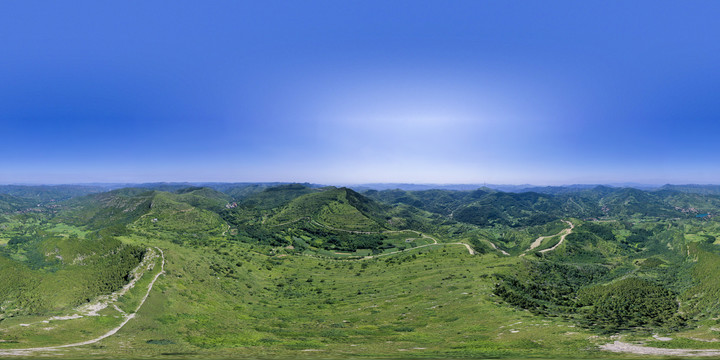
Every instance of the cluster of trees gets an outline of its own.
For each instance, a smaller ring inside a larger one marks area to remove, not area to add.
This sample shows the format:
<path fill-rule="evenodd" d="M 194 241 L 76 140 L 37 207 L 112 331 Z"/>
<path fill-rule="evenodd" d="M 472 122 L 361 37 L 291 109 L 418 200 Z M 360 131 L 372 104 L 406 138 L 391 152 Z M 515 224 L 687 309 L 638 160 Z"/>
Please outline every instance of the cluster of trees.
<path fill-rule="evenodd" d="M 604 266 L 592 264 L 567 264 L 551 261 L 525 261 L 518 272 L 512 275 L 497 275 L 500 280 L 496 285 L 494 293 L 503 298 L 506 302 L 538 314 L 551 315 L 556 315 L 574 313 L 578 307 L 582 306 L 577 300 L 577 290 L 583 287 L 600 282 L 608 276 L 609 270 Z"/>
<path fill-rule="evenodd" d="M 643 243 L 649 239 L 654 235 L 653 231 L 640 228 L 633 228 L 631 234 L 625 240 L 625 242 L 634 245 Z"/>
<path fill-rule="evenodd" d="M 678 313 L 678 304 L 675 293 L 659 285 L 646 280 L 635 277 L 629 277 L 610 284 L 591 287 L 581 290 L 578 295 L 578 304 L 591 307 L 583 313 L 584 325 L 610 332 L 640 328 L 654 328 L 658 327 L 676 330 L 683 325 L 685 320 Z"/>
<path fill-rule="evenodd" d="M 592 222 L 587 222 L 582 224 L 577 231 L 586 231 L 593 234 L 599 238 L 606 241 L 615 241 L 616 237 L 612 230 L 611 226 L 603 224 L 600 224 Z"/>
<path fill-rule="evenodd" d="M 374 250 L 388 248 L 392 246 L 383 242 L 388 238 L 384 235 L 380 234 L 369 234 L 351 233 L 343 231 L 338 231 L 319 226 L 315 226 L 308 224 L 302 228 L 304 233 L 310 237 L 321 241 L 320 247 L 327 249 L 346 251 L 354 251 L 358 249 L 369 249 Z"/>
<path fill-rule="evenodd" d="M 321 248 L 333 250 L 348 251 L 352 252 L 358 249 L 368 249 L 377 251 L 392 247 L 392 245 L 384 242 L 388 239 L 385 235 L 377 233 L 373 234 L 352 233 L 344 231 L 333 230 L 328 228 L 316 225 L 308 221 L 300 221 L 294 224 L 297 227 L 274 229 L 270 226 L 264 226 L 260 224 L 244 226 L 235 237 L 239 241 L 248 242 L 277 247 L 290 245 L 301 246 L 307 246 L 304 244 L 296 244 L 287 239 L 292 238 L 308 237 L 313 239 L 313 246 L 317 246 Z"/>
<path fill-rule="evenodd" d="M 271 229 L 258 224 L 251 225 L 246 225 L 239 229 L 236 237 L 235 238 L 240 241 L 265 245 L 276 246 L 281 246 L 288 245 L 287 241 L 278 237 Z"/>
<path fill-rule="evenodd" d="M 146 251 L 143 247 L 124 244 L 109 235 L 114 229 L 108 229 L 88 234 L 85 238 L 79 238 L 73 234 L 68 237 L 62 237 L 40 231 L 10 245 L 0 248 L 0 288 L 0 312 L 7 315 L 22 314 L 39 314 L 68 307 L 80 305 L 102 294 L 110 293 L 119 289 L 130 280 L 132 270 L 140 263 Z"/>
<path fill-rule="evenodd" d="M 490 247 L 486 241 L 481 240 L 479 236 L 476 234 L 474 234 L 467 239 L 472 246 L 476 253 L 480 254 L 484 254 L 494 251 Z"/>
<path fill-rule="evenodd" d="M 81 295 L 76 296 L 76 303 L 72 305 L 78 305 L 93 298 L 98 295 L 103 294 L 110 293 L 119 289 L 127 283 L 131 278 L 131 272 L 142 260 L 147 249 L 141 247 L 123 244 L 115 251 L 107 256 L 100 257 L 90 264 L 86 265 L 89 278 Z"/>
<path fill-rule="evenodd" d="M 504 218 L 502 213 L 498 210 L 492 207 L 486 206 L 468 206 L 457 212 L 453 217 L 459 221 L 460 221 L 481 226 L 491 226 L 496 224 L 505 225 L 510 225 L 510 222 Z"/>
<path fill-rule="evenodd" d="M 546 261 L 528 261 L 515 275 L 498 275 L 500 282 L 496 284 L 494 293 L 510 304 L 542 315 L 574 317 L 581 325 L 604 332 L 614 332 L 626 330 L 659 328 L 676 330 L 685 324 L 685 320 L 678 312 L 677 295 L 662 285 L 658 283 L 636 277 L 630 277 L 606 284 L 611 274 L 607 268 L 593 264 L 575 265 Z"/>
<path fill-rule="evenodd" d="M 328 237 L 323 247 L 346 251 L 354 251 L 358 249 L 366 249 L 377 250 L 385 248 L 391 248 L 392 245 L 384 243 L 385 237 L 379 234 L 340 234 Z"/>

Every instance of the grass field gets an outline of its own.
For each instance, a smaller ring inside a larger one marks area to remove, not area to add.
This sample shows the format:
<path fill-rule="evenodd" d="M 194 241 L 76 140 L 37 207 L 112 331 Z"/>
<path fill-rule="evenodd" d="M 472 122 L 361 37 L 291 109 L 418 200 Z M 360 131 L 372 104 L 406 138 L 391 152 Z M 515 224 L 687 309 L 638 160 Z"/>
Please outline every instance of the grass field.
<path fill-rule="evenodd" d="M 61 350 L 64 357 L 102 356 L 123 353 L 130 357 L 175 354 L 179 356 L 253 357 L 410 357 L 433 358 L 455 357 L 492 358 L 557 357 L 574 358 L 617 357 L 613 354 L 597 350 L 597 345 L 612 341 L 610 337 L 581 328 L 574 321 L 560 317 L 542 317 L 510 306 L 493 294 L 497 274 L 511 274 L 522 258 L 496 254 L 470 255 L 463 245 L 445 244 L 412 248 L 433 243 L 431 239 L 412 232 L 389 233 L 388 240 L 409 251 L 371 259 L 354 260 L 348 255 L 317 251 L 305 255 L 288 253 L 276 248 L 232 242 L 218 238 L 207 246 L 186 247 L 170 241 L 167 231 L 155 237 L 146 230 L 119 237 L 125 243 L 142 246 L 160 246 L 167 256 L 166 275 L 160 278 L 147 301 L 137 314 L 118 334 L 96 344 Z M 24 327 L 19 324 L 41 321 L 41 317 L 14 317 L 0 323 L 0 348 L 53 345 L 90 339 L 115 326 L 121 320 L 115 310 L 108 308 L 99 316 Z M 135 307 L 152 274 L 148 273 L 117 305 L 127 312 Z M 660 346 L 692 346 L 696 341 L 679 338 Z M 719 264 L 708 254 L 700 264 Z M 649 335 L 637 334 L 634 339 L 652 341 Z M 54 226 L 61 231 L 70 232 L 76 229 Z M 351 255 L 366 256 L 371 254 L 365 250 Z"/>
<path fill-rule="evenodd" d="M 575 226 L 560 247 L 550 252 L 538 253 L 555 245 L 568 224 L 561 219 L 530 226 L 516 225 L 532 217 L 507 207 L 512 226 L 498 223 L 487 226 L 456 222 L 403 204 L 391 209 L 346 189 L 315 190 L 281 197 L 276 208 L 229 208 L 223 195 L 200 189 L 178 194 L 130 189 L 83 199 L 90 204 L 70 208 L 64 217 L 39 214 L 6 214 L 0 224 L 0 239 L 4 239 L 0 269 L 8 281 L 0 286 L 0 354 L 3 349 L 60 345 L 94 339 L 117 326 L 140 305 L 149 284 L 159 273 L 158 263 L 140 279 L 133 289 L 97 315 L 65 320 L 50 317 L 77 314 L 75 308 L 126 284 L 127 274 L 151 248 L 163 249 L 166 273 L 160 276 L 137 314 L 116 334 L 92 344 L 58 350 L 51 353 L 70 358 L 119 357 L 312 358 L 621 358 L 626 356 L 600 350 L 598 346 L 618 340 L 663 348 L 713 348 L 720 329 L 718 306 L 720 259 L 716 246 L 720 228 L 715 221 L 635 216 L 609 221 L 590 221 L 567 217 Z M 672 314 L 661 319 L 620 310 L 632 323 L 609 324 L 589 316 L 598 309 L 612 308 L 612 303 L 592 301 L 612 298 L 613 291 L 634 283 L 668 297 Z M 536 249 L 528 251 L 531 243 L 541 236 L 547 237 Z M 653 333 L 673 338 L 663 342 L 653 338 Z M 31 286 L 37 278 L 43 286 Z"/>
<path fill-rule="evenodd" d="M 147 302 L 133 320 L 115 336 L 89 347 L 94 354 L 159 355 L 163 353 L 188 353 L 219 356 L 257 357 L 262 356 L 317 356 L 422 357 L 512 357 L 538 355 L 574 357 L 580 350 L 585 357 L 597 356 L 589 339 L 593 335 L 559 319 L 543 319 L 507 306 L 492 295 L 493 274 L 512 268 L 518 259 L 493 255 L 471 256 L 463 246 L 433 246 L 382 258 L 359 261 L 324 260 L 305 256 L 269 256 L 244 244 L 228 244 L 212 252 L 185 248 L 172 243 L 129 236 L 125 241 L 163 247 L 167 257 L 167 274 L 159 280 Z M 2 324 L 2 338 L 18 343 L 0 343 L 3 348 L 14 348 L 21 344 L 46 345 L 89 338 L 114 325 L 118 321 L 113 315 L 51 323 L 52 330 L 29 327 L 7 329 L 25 319 L 16 319 Z M 131 294 L 118 305 L 125 310 L 132 308 L 137 295 Z M 73 348 L 62 351 L 67 356 L 86 356 L 87 349 Z"/>

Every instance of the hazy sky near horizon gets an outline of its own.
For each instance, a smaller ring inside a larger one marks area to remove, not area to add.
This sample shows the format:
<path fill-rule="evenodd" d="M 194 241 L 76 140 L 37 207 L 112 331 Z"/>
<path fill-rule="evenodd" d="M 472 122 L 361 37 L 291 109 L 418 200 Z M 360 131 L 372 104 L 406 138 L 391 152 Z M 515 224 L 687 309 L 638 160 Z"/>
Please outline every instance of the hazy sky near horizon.
<path fill-rule="evenodd" d="M 720 162 L 717 151 L 720 120 L 720 1 L 418 1 L 62 1 L 0 1 L 0 183 L 136 182 L 157 181 L 289 181 L 327 183 L 407 182 L 424 183 L 517 183 L 550 184 L 631 182 L 650 183 L 720 183 Z"/>

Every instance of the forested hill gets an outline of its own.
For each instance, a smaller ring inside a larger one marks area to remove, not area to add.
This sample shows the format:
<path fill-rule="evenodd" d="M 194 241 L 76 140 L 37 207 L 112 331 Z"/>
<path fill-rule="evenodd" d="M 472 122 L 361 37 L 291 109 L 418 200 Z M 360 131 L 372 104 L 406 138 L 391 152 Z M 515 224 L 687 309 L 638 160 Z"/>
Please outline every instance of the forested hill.
<path fill-rule="evenodd" d="M 498 224 L 512 226 L 531 226 L 546 223 L 563 217 L 590 218 L 611 218 L 656 217 L 660 218 L 687 217 L 699 214 L 712 213 L 720 206 L 720 194 L 701 193 L 697 191 L 672 190 L 666 187 L 656 191 L 647 191 L 631 188 L 616 188 L 604 186 L 598 186 L 588 189 L 573 187 L 554 189 L 553 193 L 524 192 L 520 193 L 501 192 L 486 188 L 469 191 L 429 190 L 420 191 L 388 190 L 379 191 L 369 190 L 364 193 L 368 197 L 390 204 L 404 204 L 449 217 L 455 220 L 483 226 Z"/>
<path fill-rule="evenodd" d="M 0 282 L 0 355 L 3 349 L 75 343 L 100 336 L 126 320 L 128 325 L 92 350 L 109 357 L 128 349 L 135 355 L 189 352 L 222 356 L 239 349 L 259 358 L 271 353 L 291 357 L 306 349 L 326 350 L 330 354 L 364 355 L 368 348 L 384 359 L 411 348 L 423 357 L 574 357 L 577 351 L 592 349 L 626 335 L 653 342 L 652 333 L 683 337 L 672 346 L 697 346 L 695 339 L 712 340 L 717 334 L 720 258 L 720 197 L 711 186 L 666 186 L 652 190 L 598 186 L 555 187 L 522 192 L 506 192 L 484 187 L 469 189 L 377 190 L 303 184 L 263 184 L 143 184 L 106 191 L 93 187 L 5 187 L 0 196 L 0 276 L 8 281 Z M 114 302 L 92 315 L 91 307 L 110 298 Z M 122 291 L 134 278 L 139 286 L 123 295 L 109 296 Z M 137 310 L 147 291 L 147 305 Z"/>
<path fill-rule="evenodd" d="M 673 185 L 667 184 L 660 188 L 660 190 L 680 191 L 681 192 L 693 193 L 709 195 L 720 195 L 720 185 Z"/>
<path fill-rule="evenodd" d="M 45 203 L 62 201 L 68 199 L 93 193 L 99 193 L 109 190 L 109 186 L 83 185 L 38 185 L 34 186 L 24 185 L 0 185 L 0 193 L 25 199 L 25 200 L 37 203 Z"/>
<path fill-rule="evenodd" d="M 720 187 L 712 185 L 667 185 L 652 191 L 604 186 L 572 186 L 563 187 L 531 188 L 537 191 L 519 192 L 504 192 L 485 187 L 472 190 L 449 190 L 433 189 L 416 191 L 400 190 L 365 190 L 360 193 L 353 191 L 348 200 L 363 209 L 363 214 L 381 224 L 380 218 L 392 216 L 384 213 L 390 211 L 371 204 L 371 200 L 391 207 L 401 205 L 412 208 L 411 212 L 423 211 L 444 217 L 448 220 L 483 226 L 501 225 L 514 227 L 535 226 L 568 217 L 585 219 L 649 217 L 668 218 L 712 214 L 720 203 Z M 159 196 L 160 201 L 182 203 L 201 210 L 219 214 L 228 206 L 256 212 L 273 211 L 271 221 L 289 221 L 299 211 L 317 212 L 321 210 L 315 205 L 303 208 L 291 203 L 302 196 L 301 202 L 329 201 L 327 190 L 336 188 L 307 184 L 240 183 L 236 184 L 213 183 L 208 186 L 157 183 L 102 192 L 103 186 L 62 185 L 56 186 L 0 186 L 0 208 L 5 211 L 39 211 L 48 208 L 65 210 L 59 215 L 62 219 L 101 226 L 116 221 L 130 223 L 148 212 L 153 201 Z M 283 208 L 289 206 L 295 210 Z"/>

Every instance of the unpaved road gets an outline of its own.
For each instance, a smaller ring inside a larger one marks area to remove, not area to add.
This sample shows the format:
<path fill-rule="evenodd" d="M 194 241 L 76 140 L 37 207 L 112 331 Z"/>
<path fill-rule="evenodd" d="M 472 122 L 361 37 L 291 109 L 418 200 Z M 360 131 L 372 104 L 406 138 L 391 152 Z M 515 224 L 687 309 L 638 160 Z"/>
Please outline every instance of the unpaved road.
<path fill-rule="evenodd" d="M 391 252 L 387 253 L 366 256 L 361 259 L 370 259 L 385 256 L 396 254 L 409 251 L 420 248 L 432 246 L 453 245 L 464 245 L 467 249 L 470 255 L 474 255 L 475 253 L 474 249 L 470 245 L 463 243 L 458 242 L 454 243 L 437 243 L 421 245 L 419 246 Z"/>
<path fill-rule="evenodd" d="M 554 250 L 563 243 L 566 237 L 567 236 L 571 233 L 574 227 L 573 223 L 569 221 L 563 220 L 565 222 L 571 227 L 560 232 L 563 234 L 561 234 L 559 242 L 552 247 L 547 249 L 541 250 L 539 251 L 542 253 L 548 252 Z"/>
<path fill-rule="evenodd" d="M 359 234 L 383 234 L 394 233 L 409 232 L 414 233 L 422 238 L 433 240 L 433 244 L 426 244 L 406 249 L 382 254 L 366 256 L 362 259 L 368 259 L 390 255 L 430 246 L 443 245 L 464 245 L 472 256 L 476 254 L 476 253 L 469 244 L 459 242 L 453 243 L 439 243 L 435 238 L 418 231 L 412 230 L 389 230 L 378 232 L 365 232 L 342 229 L 331 227 L 313 220 L 311 221 L 317 225 L 322 226 L 332 230 L 341 231 Z M 496 250 L 497 248 L 491 243 Z"/>
<path fill-rule="evenodd" d="M 716 349 L 671 349 L 650 347 L 632 344 L 619 341 L 616 341 L 612 343 L 601 345 L 599 349 L 619 353 L 630 353 L 644 355 L 667 356 L 720 356 L 720 350 Z"/>
<path fill-rule="evenodd" d="M 121 297 L 134 287 L 137 282 L 144 274 L 154 262 L 157 253 L 148 248 L 145 255 L 141 261 L 130 273 L 132 276 L 130 281 L 119 290 L 107 295 L 100 295 L 93 301 L 83 305 L 79 306 L 76 310 L 75 314 L 62 316 L 53 316 L 45 320 L 11 326 L 4 329 L 8 329 L 19 326 L 26 327 L 41 324 L 47 324 L 51 321 L 61 321 L 78 319 L 87 316 L 99 316 L 98 312 L 112 305 L 117 309 L 120 309 L 114 304 Z M 123 315 L 125 313 L 119 310 Z"/>
<path fill-rule="evenodd" d="M 54 346 L 46 347 L 29 348 L 19 349 L 0 349 L 0 356 L 29 356 L 36 352 L 51 351 L 57 351 L 63 348 L 76 347 L 96 343 L 115 334 L 127 324 L 133 318 L 143 305 L 148 297 L 155 283 L 160 276 L 165 273 L 164 270 L 165 260 L 164 253 L 161 249 L 156 247 L 155 249 L 159 251 L 161 256 L 161 270 L 152 280 L 149 285 L 146 293 L 133 313 L 127 314 L 124 315 L 124 319 L 122 323 L 99 337 L 89 340 L 81 342 Z"/>
<path fill-rule="evenodd" d="M 346 232 L 350 233 L 361 234 L 373 234 L 392 233 L 411 232 L 416 234 L 423 238 L 429 239 L 433 241 L 433 244 L 429 244 L 423 245 L 408 249 L 402 250 L 397 251 L 389 253 L 370 256 L 364 258 L 371 258 L 379 256 L 383 256 L 402 252 L 418 248 L 425 247 L 432 245 L 442 245 L 443 243 L 439 243 L 435 238 L 415 230 L 389 230 L 378 232 L 366 232 L 342 229 L 332 227 L 318 222 L 314 220 L 310 220 L 315 224 L 333 230 Z M 471 255 L 475 255 L 475 250 L 471 248 L 471 246 L 465 243 L 461 243 L 444 243 L 445 244 L 449 244 L 464 245 L 468 250 Z M 510 254 L 503 250 L 498 248 L 495 244 L 488 240 L 486 240 L 495 250 L 500 251 L 504 255 L 510 256 Z"/>
<path fill-rule="evenodd" d="M 503 250 L 498 248 L 495 244 L 489 241 L 488 242 L 494 249 L 499 251 L 503 254 L 507 256 L 511 255 L 507 252 Z"/>
<path fill-rule="evenodd" d="M 387 256 L 410 251 L 421 248 L 433 246 L 454 245 L 461 245 L 465 246 L 471 256 L 477 254 L 473 248 L 469 244 L 457 242 L 455 243 L 440 243 L 426 244 L 401 250 L 394 251 L 392 252 L 365 256 L 361 258 L 322 258 L 327 260 L 344 261 L 355 261 L 366 260 L 380 257 Z M 318 256 L 303 254 L 309 257 L 318 258 Z M 340 253 L 334 253 L 337 254 L 342 254 Z"/>
<path fill-rule="evenodd" d="M 310 222 L 318 226 L 324 227 L 331 230 L 340 231 L 355 234 L 386 234 L 393 233 L 410 232 L 414 233 L 423 238 L 431 239 L 436 245 L 439 242 L 434 238 L 418 231 L 412 230 L 388 230 L 371 232 L 369 231 L 362 231 L 342 229 L 333 227 L 319 222 L 309 217 L 304 217 L 298 219 L 286 222 L 279 224 L 273 226 L 275 227 L 282 226 L 301 221 L 302 220 L 310 220 Z"/>
<path fill-rule="evenodd" d="M 433 241 L 433 244 L 427 244 L 408 249 L 388 253 L 363 257 L 367 259 L 381 256 L 385 256 L 432 245 L 442 245 L 435 238 L 415 230 L 389 230 L 373 232 L 352 230 L 335 228 L 325 224 L 316 221 L 308 217 L 304 217 L 295 220 L 276 225 L 274 226 L 280 226 L 285 225 L 303 220 L 310 220 L 313 224 L 333 230 L 356 234 L 383 234 L 407 232 L 411 232 L 416 234 L 423 238 L 429 239 Z M 498 248 L 495 244 L 488 240 L 486 240 L 495 250 L 499 251 L 504 255 L 509 256 L 510 254 L 503 250 Z M 444 243 L 447 244 L 458 244 L 466 246 L 470 254 L 474 256 L 475 252 L 468 244 L 462 243 Z"/>
<path fill-rule="evenodd" d="M 526 253 L 536 248 L 541 245 L 544 240 L 557 236 L 561 236 L 559 242 L 551 248 L 542 250 L 539 252 L 545 253 L 543 252 L 551 251 L 558 247 L 565 239 L 565 237 L 571 233 L 574 226 L 570 221 L 562 220 L 563 222 L 567 223 L 570 227 L 562 230 L 557 234 L 546 236 L 542 236 L 537 238 L 530 246 L 530 248 L 523 252 L 520 256 L 525 256 Z"/>

